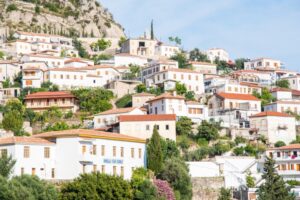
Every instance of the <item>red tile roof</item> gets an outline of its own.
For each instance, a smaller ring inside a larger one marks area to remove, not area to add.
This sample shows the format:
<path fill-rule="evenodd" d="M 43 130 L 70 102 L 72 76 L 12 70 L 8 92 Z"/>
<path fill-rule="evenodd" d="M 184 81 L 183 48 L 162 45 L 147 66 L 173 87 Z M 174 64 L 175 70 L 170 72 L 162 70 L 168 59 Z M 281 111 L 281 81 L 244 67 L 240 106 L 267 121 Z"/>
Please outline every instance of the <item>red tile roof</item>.
<path fill-rule="evenodd" d="M 259 117 L 271 116 L 280 117 L 294 117 L 290 115 L 289 115 L 286 113 L 277 112 L 271 111 L 266 111 L 264 112 L 263 112 L 250 116 L 250 118 Z"/>
<path fill-rule="evenodd" d="M 165 93 L 163 94 L 162 94 L 152 99 L 147 101 L 148 102 L 156 101 L 162 99 L 177 99 L 181 100 L 180 99 L 184 100 L 185 98 L 185 97 L 178 95 L 174 96 L 174 95 L 169 93 Z"/>
<path fill-rule="evenodd" d="M 293 90 L 286 88 L 278 88 L 280 87 L 271 89 L 271 92 L 275 92 L 282 91 L 290 92 Z"/>
<path fill-rule="evenodd" d="M 17 144 L 50 144 L 48 145 L 55 144 L 45 139 L 32 137 L 18 136 L 20 137 L 15 136 L 14 137 L 0 138 L 0 145 Z"/>
<path fill-rule="evenodd" d="M 154 94 L 143 92 L 144 93 L 139 93 L 132 95 L 135 97 L 149 96 L 156 96 Z"/>
<path fill-rule="evenodd" d="M 120 108 L 108 110 L 97 114 L 95 115 L 102 115 L 117 114 L 130 112 L 136 109 L 140 109 L 136 107 L 130 107 L 128 108 Z"/>
<path fill-rule="evenodd" d="M 267 150 L 287 150 L 296 149 L 300 149 L 300 144 L 290 144 L 290 145 L 274 148 L 270 148 Z"/>
<path fill-rule="evenodd" d="M 120 115 L 119 117 L 119 121 L 122 122 L 139 121 L 175 121 L 176 119 L 176 115 L 174 114 L 163 114 L 159 115 Z"/>
<path fill-rule="evenodd" d="M 252 95 L 248 94 L 242 94 L 228 93 L 220 92 L 222 93 L 217 93 L 216 95 L 224 99 L 229 99 L 244 100 L 256 101 L 260 101 L 259 99 Z"/>
<path fill-rule="evenodd" d="M 64 63 L 66 64 L 76 62 L 83 63 L 87 63 L 87 61 L 85 61 L 79 58 L 72 58 L 70 59 L 65 61 Z"/>
<path fill-rule="evenodd" d="M 296 96 L 300 96 L 300 91 L 298 90 L 292 90 L 292 95 Z"/>
<path fill-rule="evenodd" d="M 144 143 L 147 142 L 143 139 L 138 138 L 125 135 L 116 133 L 107 132 L 99 131 L 88 129 L 70 129 L 72 130 L 56 131 L 47 132 L 35 135 L 32 137 L 41 138 L 54 138 L 73 137 L 92 138 L 103 139 L 112 140 L 123 141 L 136 142 L 140 143 Z"/>
<path fill-rule="evenodd" d="M 193 61 L 188 62 L 193 65 L 193 64 L 198 65 L 203 65 L 216 66 L 216 65 L 209 62 L 205 62 Z"/>
<path fill-rule="evenodd" d="M 52 92 L 40 92 L 29 94 L 25 97 L 26 100 L 31 99 L 37 99 L 54 98 L 75 98 L 75 96 L 69 92 L 59 91 L 56 91 Z"/>

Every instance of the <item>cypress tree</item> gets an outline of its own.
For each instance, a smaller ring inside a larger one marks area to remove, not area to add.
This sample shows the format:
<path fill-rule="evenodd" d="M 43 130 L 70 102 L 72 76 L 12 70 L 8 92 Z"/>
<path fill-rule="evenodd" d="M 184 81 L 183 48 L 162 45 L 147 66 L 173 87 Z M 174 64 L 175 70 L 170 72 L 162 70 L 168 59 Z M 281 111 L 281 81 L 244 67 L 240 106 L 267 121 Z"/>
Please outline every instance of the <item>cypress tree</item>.
<path fill-rule="evenodd" d="M 151 39 L 154 40 L 154 33 L 153 20 L 151 22 Z"/>
<path fill-rule="evenodd" d="M 155 174 L 157 174 L 162 170 L 163 164 L 163 156 L 161 144 L 161 139 L 156 127 L 155 125 L 153 132 L 153 134 L 147 146 L 147 155 L 148 169 L 152 170 Z"/>
<path fill-rule="evenodd" d="M 260 186 L 257 192 L 258 194 L 258 200 L 294 200 L 295 198 L 294 194 L 290 193 L 290 189 L 285 183 L 281 176 L 276 172 L 275 161 L 271 158 L 267 157 L 266 161 L 264 165 L 264 173 L 262 177 L 265 181 L 265 183 Z"/>

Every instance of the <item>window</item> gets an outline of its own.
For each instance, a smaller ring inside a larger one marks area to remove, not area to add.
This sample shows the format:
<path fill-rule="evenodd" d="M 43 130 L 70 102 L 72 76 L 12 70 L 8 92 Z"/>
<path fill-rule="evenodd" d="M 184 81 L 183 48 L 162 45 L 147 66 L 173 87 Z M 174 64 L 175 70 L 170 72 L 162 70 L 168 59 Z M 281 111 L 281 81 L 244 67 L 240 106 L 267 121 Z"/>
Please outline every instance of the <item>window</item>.
<path fill-rule="evenodd" d="M 24 168 L 22 166 L 21 171 L 21 175 L 24 175 Z"/>
<path fill-rule="evenodd" d="M 131 148 L 131 158 L 134 158 L 134 148 Z"/>
<path fill-rule="evenodd" d="M 121 170 L 120 175 L 123 176 L 124 176 L 124 168 L 125 167 L 121 166 Z"/>
<path fill-rule="evenodd" d="M 277 152 L 277 156 L 279 159 L 280 155 L 280 152 Z"/>
<path fill-rule="evenodd" d="M 184 75 L 182 73 L 181 75 L 181 80 L 185 79 L 184 78 Z"/>
<path fill-rule="evenodd" d="M 113 146 L 113 155 L 115 158 L 116 154 L 116 146 Z"/>
<path fill-rule="evenodd" d="M 32 168 L 32 173 L 31 173 L 33 177 L 36 173 L 36 169 L 34 168 Z"/>
<path fill-rule="evenodd" d="M 113 175 L 116 175 L 116 166 L 113 166 Z"/>
<path fill-rule="evenodd" d="M 26 85 L 28 86 L 32 85 L 32 80 L 26 80 Z"/>
<path fill-rule="evenodd" d="M 105 154 L 105 146 L 103 144 L 101 147 L 101 155 L 104 156 Z"/>
<path fill-rule="evenodd" d="M 166 130 L 169 130 L 169 125 L 166 125 Z"/>
<path fill-rule="evenodd" d="M 188 80 L 191 80 L 191 75 L 188 75 Z"/>
<path fill-rule="evenodd" d="M 124 147 L 121 147 L 120 156 L 123 157 L 124 157 Z"/>
<path fill-rule="evenodd" d="M 84 144 L 82 147 L 82 154 L 85 154 L 86 152 L 86 146 Z"/>
<path fill-rule="evenodd" d="M 93 145 L 92 154 L 95 155 L 97 154 L 97 146 L 95 145 Z"/>
<path fill-rule="evenodd" d="M 51 177 L 54 178 L 55 178 L 55 169 L 53 167 L 51 170 Z"/>
<path fill-rule="evenodd" d="M 25 158 L 29 158 L 30 156 L 30 147 L 28 146 L 24 146 L 24 155 L 23 153 L 24 157 Z"/>
<path fill-rule="evenodd" d="M 1 150 L 0 154 L 1 152 L 0 157 L 7 157 L 8 151 L 7 153 L 7 149 L 1 149 Z"/>
<path fill-rule="evenodd" d="M 44 158 L 50 158 L 50 148 L 48 147 L 44 147 Z"/>
<path fill-rule="evenodd" d="M 139 159 L 140 158 L 142 157 L 142 151 L 140 147 L 138 150 Z"/>
<path fill-rule="evenodd" d="M 146 130 L 150 130 L 150 126 L 148 125 L 146 125 Z"/>
<path fill-rule="evenodd" d="M 105 165 L 102 165 L 101 168 L 101 172 L 104 173 L 105 173 Z"/>
<path fill-rule="evenodd" d="M 93 165 L 93 172 L 96 172 L 97 170 L 97 165 Z"/>

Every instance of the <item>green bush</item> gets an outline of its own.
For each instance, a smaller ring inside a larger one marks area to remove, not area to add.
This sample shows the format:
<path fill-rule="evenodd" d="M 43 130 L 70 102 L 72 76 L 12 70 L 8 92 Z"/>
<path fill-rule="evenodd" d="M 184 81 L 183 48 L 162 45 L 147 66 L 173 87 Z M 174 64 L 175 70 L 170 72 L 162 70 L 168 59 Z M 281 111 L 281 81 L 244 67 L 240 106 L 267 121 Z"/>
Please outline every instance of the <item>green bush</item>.
<path fill-rule="evenodd" d="M 119 109 L 120 108 L 132 107 L 132 95 L 128 94 L 122 97 L 116 101 L 116 105 Z"/>
<path fill-rule="evenodd" d="M 13 4 L 9 4 L 6 9 L 6 12 L 9 12 L 18 10 L 17 6 L 15 5 L 17 4 L 11 3 Z"/>
<path fill-rule="evenodd" d="M 282 141 L 277 141 L 274 146 L 276 147 L 280 147 L 285 146 L 287 145 Z"/>

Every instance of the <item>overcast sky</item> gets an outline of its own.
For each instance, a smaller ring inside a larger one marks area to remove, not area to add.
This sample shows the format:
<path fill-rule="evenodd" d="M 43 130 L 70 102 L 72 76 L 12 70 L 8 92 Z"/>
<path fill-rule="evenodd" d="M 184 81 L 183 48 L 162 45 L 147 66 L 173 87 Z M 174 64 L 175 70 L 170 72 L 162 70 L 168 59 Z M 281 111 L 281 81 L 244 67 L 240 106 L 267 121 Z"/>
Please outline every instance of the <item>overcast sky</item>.
<path fill-rule="evenodd" d="M 240 57 L 252 58 L 263 57 L 268 57 L 281 60 L 284 64 L 286 68 L 296 70 L 300 72 L 300 41 L 300 0 L 100 0 L 103 6 L 109 9 L 114 16 L 115 20 L 121 24 L 125 29 L 126 36 L 135 37 L 142 35 L 145 30 L 149 30 L 151 20 L 153 19 L 155 32 L 156 37 L 166 42 L 169 36 L 176 36 L 181 37 L 184 49 L 191 49 L 196 47 L 202 50 L 214 47 L 218 47 L 226 49 L 229 53 L 232 59 Z"/>

